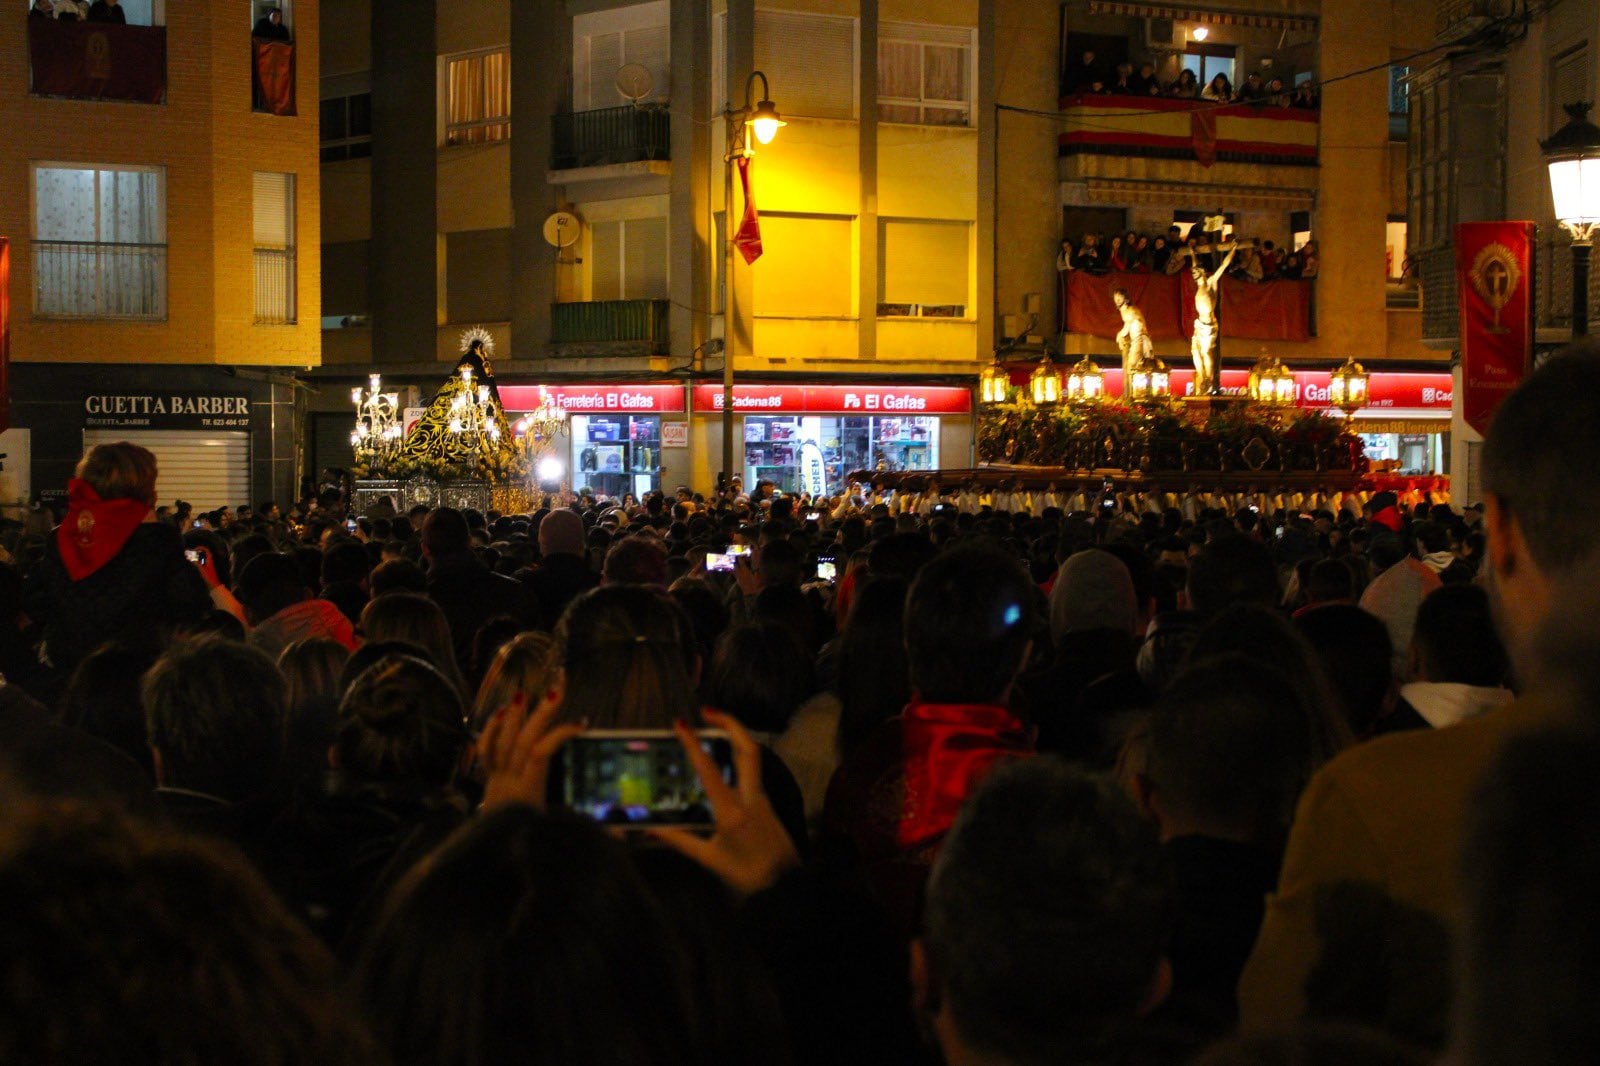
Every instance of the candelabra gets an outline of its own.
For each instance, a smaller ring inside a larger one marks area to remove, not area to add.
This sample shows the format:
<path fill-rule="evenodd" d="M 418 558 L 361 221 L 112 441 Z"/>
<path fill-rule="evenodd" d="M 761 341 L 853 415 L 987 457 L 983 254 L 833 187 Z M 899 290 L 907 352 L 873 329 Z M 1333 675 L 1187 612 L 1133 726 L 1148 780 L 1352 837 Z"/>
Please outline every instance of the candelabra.
<path fill-rule="evenodd" d="M 519 452 L 527 469 L 532 472 L 541 486 L 559 484 L 566 469 L 557 452 L 557 441 L 569 433 L 567 413 L 547 390 L 540 387 L 540 405 L 535 410 L 524 415 L 513 426 Z"/>
<path fill-rule="evenodd" d="M 495 405 L 488 385 L 476 383 L 472 367 L 462 366 L 460 370 L 460 387 L 450 404 L 448 430 L 462 442 L 476 463 L 486 444 L 498 444 L 500 434 Z"/>
<path fill-rule="evenodd" d="M 399 402 L 397 393 L 382 391 L 380 375 L 372 375 L 369 380 L 370 387 L 365 390 L 358 386 L 352 389 L 351 398 L 356 410 L 355 424 L 351 437 L 352 448 L 358 460 L 365 460 L 369 466 L 380 466 L 394 454 L 404 434 L 404 429 L 399 420 Z"/>

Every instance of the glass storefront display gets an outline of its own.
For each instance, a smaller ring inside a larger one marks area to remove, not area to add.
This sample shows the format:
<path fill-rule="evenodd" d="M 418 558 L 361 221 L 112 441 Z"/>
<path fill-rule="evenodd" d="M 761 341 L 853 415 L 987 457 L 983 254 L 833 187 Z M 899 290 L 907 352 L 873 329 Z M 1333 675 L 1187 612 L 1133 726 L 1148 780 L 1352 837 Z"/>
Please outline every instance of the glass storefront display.
<path fill-rule="evenodd" d="M 783 492 L 805 492 L 815 495 L 837 492 L 849 472 L 862 469 L 897 471 L 937 469 L 939 462 L 939 418 L 930 416 L 788 416 L 746 416 L 744 420 L 744 483 L 748 489 L 763 481 L 771 481 Z"/>
<path fill-rule="evenodd" d="M 1445 468 L 1446 445 L 1444 435 L 1439 433 L 1416 434 L 1394 433 L 1360 433 L 1359 421 L 1356 427 L 1365 448 L 1365 454 L 1372 469 L 1377 472 L 1422 476 L 1442 472 Z"/>
<path fill-rule="evenodd" d="M 571 418 L 571 482 L 574 490 L 617 499 L 630 492 L 637 500 L 661 487 L 661 418 L 656 416 L 597 414 L 573 414 Z"/>

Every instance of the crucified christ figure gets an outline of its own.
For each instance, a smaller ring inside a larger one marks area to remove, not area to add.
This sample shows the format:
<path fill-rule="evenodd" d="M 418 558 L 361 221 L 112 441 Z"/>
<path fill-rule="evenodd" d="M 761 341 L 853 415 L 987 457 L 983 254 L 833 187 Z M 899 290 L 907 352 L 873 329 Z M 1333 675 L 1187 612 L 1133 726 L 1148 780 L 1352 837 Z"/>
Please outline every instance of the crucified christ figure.
<path fill-rule="evenodd" d="M 1195 370 L 1194 395 L 1215 395 L 1219 391 L 1218 358 L 1219 337 L 1218 324 L 1215 312 L 1219 293 L 1218 285 L 1238 248 L 1236 242 L 1229 245 L 1227 254 L 1215 271 L 1209 275 L 1196 259 L 1191 257 L 1191 275 L 1196 286 L 1195 297 L 1196 318 L 1193 325 L 1191 352 Z"/>

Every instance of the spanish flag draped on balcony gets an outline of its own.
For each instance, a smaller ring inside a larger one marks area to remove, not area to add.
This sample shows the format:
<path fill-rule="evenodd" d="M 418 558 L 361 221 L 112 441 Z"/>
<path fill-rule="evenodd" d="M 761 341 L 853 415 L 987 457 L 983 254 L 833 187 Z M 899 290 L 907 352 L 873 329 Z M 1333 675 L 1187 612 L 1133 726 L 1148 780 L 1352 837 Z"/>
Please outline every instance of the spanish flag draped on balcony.
<path fill-rule="evenodd" d="M 254 63 L 253 78 L 253 106 L 255 110 L 282 116 L 296 116 L 294 44 L 257 37 L 252 37 Z"/>
<path fill-rule="evenodd" d="M 743 193 L 745 206 L 742 220 L 733 242 L 748 265 L 752 263 L 762 255 L 763 251 L 758 214 L 752 193 L 751 160 L 749 156 L 741 155 L 736 160 Z"/>

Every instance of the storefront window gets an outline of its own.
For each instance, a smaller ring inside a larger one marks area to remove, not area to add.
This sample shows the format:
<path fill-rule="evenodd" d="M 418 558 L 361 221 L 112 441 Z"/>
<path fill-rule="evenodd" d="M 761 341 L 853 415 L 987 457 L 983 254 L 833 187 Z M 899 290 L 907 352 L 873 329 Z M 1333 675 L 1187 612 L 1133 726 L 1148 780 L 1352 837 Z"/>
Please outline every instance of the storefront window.
<path fill-rule="evenodd" d="M 661 477 L 660 417 L 655 416 L 575 414 L 571 417 L 572 483 L 574 490 L 617 499 L 630 492 L 637 499 L 660 489 Z"/>
<path fill-rule="evenodd" d="M 772 481 L 781 491 L 826 494 L 837 492 L 850 472 L 863 469 L 894 471 L 937 469 L 940 418 L 927 416 L 747 416 L 744 421 L 745 460 L 744 471 L 745 486 L 752 488 L 761 481 Z"/>
<path fill-rule="evenodd" d="M 1366 456 L 1374 472 L 1410 475 L 1426 475 L 1443 472 L 1443 437 L 1439 434 L 1416 434 L 1379 433 L 1375 434 L 1361 434 Z"/>

